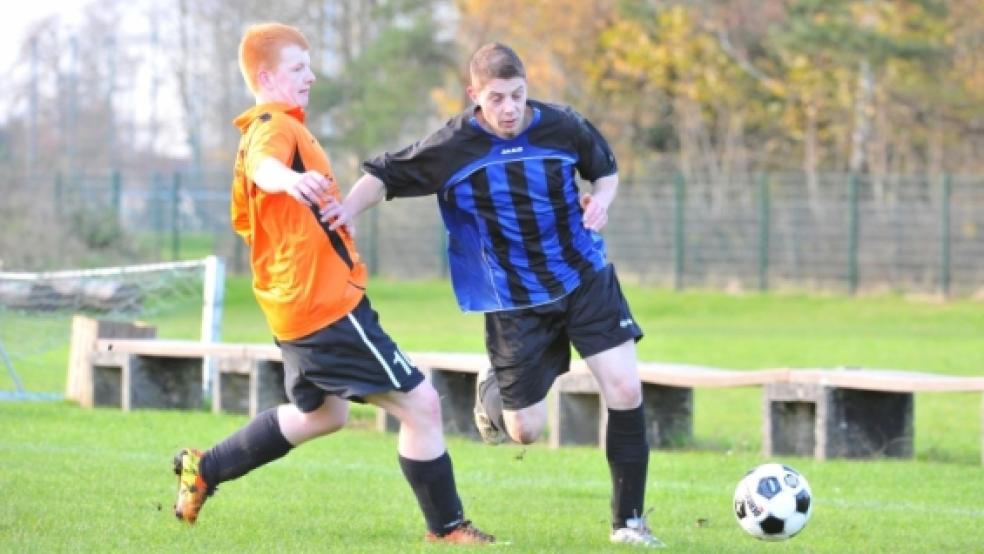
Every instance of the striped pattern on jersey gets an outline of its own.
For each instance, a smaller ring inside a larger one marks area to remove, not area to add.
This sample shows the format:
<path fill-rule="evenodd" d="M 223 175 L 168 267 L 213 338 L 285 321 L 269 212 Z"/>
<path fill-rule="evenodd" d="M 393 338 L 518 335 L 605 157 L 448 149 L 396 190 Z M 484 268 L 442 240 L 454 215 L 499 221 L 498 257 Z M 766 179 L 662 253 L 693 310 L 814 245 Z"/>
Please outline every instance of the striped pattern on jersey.
<path fill-rule="evenodd" d="M 439 200 L 451 240 L 449 259 L 452 277 L 459 292 L 459 300 L 464 310 L 485 312 L 539 305 L 561 298 L 578 286 L 583 275 L 603 268 L 606 263 L 604 249 L 599 236 L 583 227 L 574 170 L 577 157 L 571 152 L 532 145 L 525 134 L 509 141 L 494 141 L 488 153 L 460 170 L 451 178 Z M 475 266 L 485 268 L 483 273 L 475 272 Z"/>

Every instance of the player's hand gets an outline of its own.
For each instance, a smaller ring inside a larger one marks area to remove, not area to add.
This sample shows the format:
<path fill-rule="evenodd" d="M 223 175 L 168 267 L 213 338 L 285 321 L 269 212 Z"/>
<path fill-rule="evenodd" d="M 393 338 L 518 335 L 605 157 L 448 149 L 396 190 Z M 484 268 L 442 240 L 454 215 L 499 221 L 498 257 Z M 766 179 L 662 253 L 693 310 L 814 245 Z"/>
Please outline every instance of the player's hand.
<path fill-rule="evenodd" d="M 586 229 L 598 232 L 606 225 L 608 220 L 607 207 L 602 201 L 595 200 L 591 194 L 583 194 L 580 199 L 580 204 L 583 210 L 582 223 Z"/>
<path fill-rule="evenodd" d="M 356 233 L 353 218 L 345 206 L 334 197 L 332 196 L 323 204 L 319 212 L 321 221 L 329 223 L 329 230 L 333 231 L 342 228 L 350 237 L 354 238 Z"/>
<path fill-rule="evenodd" d="M 308 171 L 286 189 L 286 193 L 298 201 L 308 206 L 319 206 L 333 196 L 330 194 L 332 182 L 329 178 L 315 171 Z"/>

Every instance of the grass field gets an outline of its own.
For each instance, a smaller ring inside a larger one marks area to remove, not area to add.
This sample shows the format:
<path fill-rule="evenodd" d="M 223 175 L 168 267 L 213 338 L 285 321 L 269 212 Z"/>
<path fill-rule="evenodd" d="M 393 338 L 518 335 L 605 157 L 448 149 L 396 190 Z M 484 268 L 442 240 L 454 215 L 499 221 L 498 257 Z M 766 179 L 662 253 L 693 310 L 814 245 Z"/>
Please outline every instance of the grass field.
<path fill-rule="evenodd" d="M 209 446 L 246 422 L 243 417 L 194 412 L 82 410 L 68 403 L 0 403 L 0 450 L 5 456 L 0 478 L 0 550 L 12 552 L 98 551 L 307 552 L 319 551 L 362 552 L 444 551 L 421 544 L 422 523 L 395 459 L 395 437 L 369 431 L 370 410 L 354 409 L 352 426 L 335 436 L 305 445 L 287 457 L 224 486 L 206 506 L 198 527 L 182 529 L 170 514 L 174 484 L 168 467 L 174 450 L 185 445 Z M 760 395 L 757 389 L 699 390 L 695 395 L 695 443 L 686 449 L 652 452 L 647 495 L 653 529 L 676 552 L 974 552 L 984 545 L 984 503 L 980 462 L 981 400 L 980 394 L 925 394 L 916 396 L 916 460 L 818 461 L 806 458 L 781 458 L 807 475 L 814 491 L 815 513 L 803 534 L 786 543 L 765 544 L 743 535 L 731 515 L 731 494 L 743 471 L 764 461 L 760 455 Z M 921 370 L 964 375 L 981 374 L 984 362 L 984 305 L 970 300 L 939 304 L 890 296 L 863 298 L 685 292 L 628 287 L 626 293 L 648 336 L 639 346 L 640 358 L 739 368 L 848 365 Z M 606 532 L 609 485 L 603 453 L 593 448 L 490 447 L 451 437 L 450 448 L 467 513 L 483 527 L 512 542 L 511 552 L 627 552 L 633 549 L 608 546 Z M 482 319 L 457 314 L 446 282 L 394 283 L 374 280 L 369 292 L 386 328 L 405 350 L 482 351 Z M 231 341 L 269 341 L 269 336 L 243 279 L 232 279 L 227 294 L 222 338 Z M 163 337 L 195 337 L 198 331 L 197 313 L 190 307 L 155 320 Z M 65 367 L 55 362 L 22 378 L 30 390 L 61 390 Z"/>

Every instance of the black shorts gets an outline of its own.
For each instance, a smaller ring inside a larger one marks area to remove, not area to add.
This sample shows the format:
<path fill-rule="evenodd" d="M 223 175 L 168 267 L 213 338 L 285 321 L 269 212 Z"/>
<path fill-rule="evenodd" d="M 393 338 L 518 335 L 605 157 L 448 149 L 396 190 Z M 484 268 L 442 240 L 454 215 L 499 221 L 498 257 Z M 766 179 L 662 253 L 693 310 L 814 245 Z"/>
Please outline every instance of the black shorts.
<path fill-rule="evenodd" d="M 424 376 L 400 350 L 379 325 L 378 314 L 372 309 L 368 298 L 364 297 L 354 310 L 333 324 L 300 339 L 277 341 L 283 353 L 285 390 L 290 401 L 303 412 L 312 412 L 322 405 L 326 395 L 336 395 L 353 401 L 364 402 L 364 396 L 396 390 L 409 392 L 424 380 Z"/>
<path fill-rule="evenodd" d="M 569 370 L 571 343 L 583 359 L 617 346 L 631 339 L 638 341 L 643 337 L 643 332 L 632 316 L 612 265 L 608 266 L 582 280 L 582 284 L 566 296 L 548 304 L 522 309 L 486 313 L 486 347 L 497 377 L 504 409 L 517 410 L 536 404 L 545 398 L 556 377 Z"/>

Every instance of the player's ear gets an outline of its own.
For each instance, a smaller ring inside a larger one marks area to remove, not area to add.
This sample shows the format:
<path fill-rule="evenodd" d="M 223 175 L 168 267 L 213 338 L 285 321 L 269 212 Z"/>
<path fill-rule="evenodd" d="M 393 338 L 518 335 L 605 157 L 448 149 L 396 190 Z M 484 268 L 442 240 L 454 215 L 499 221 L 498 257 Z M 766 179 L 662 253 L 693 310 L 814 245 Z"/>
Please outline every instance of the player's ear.
<path fill-rule="evenodd" d="M 256 81 L 260 89 L 267 88 L 270 84 L 271 81 L 269 72 L 265 70 L 259 70 L 256 77 Z"/>
<path fill-rule="evenodd" d="M 479 104 L 479 99 L 478 95 L 479 91 L 477 88 L 470 84 L 466 88 L 466 92 L 473 104 Z"/>

